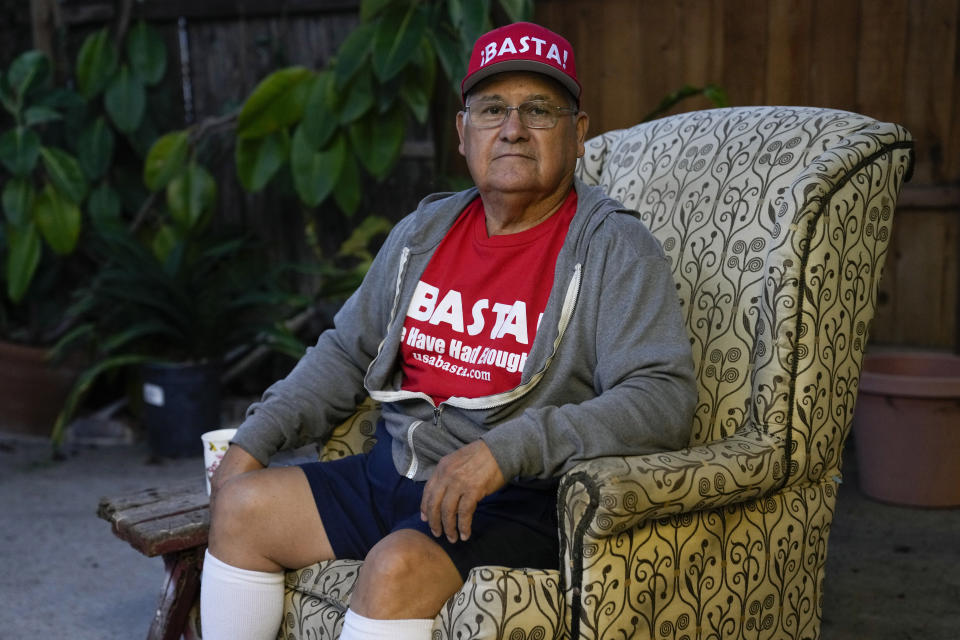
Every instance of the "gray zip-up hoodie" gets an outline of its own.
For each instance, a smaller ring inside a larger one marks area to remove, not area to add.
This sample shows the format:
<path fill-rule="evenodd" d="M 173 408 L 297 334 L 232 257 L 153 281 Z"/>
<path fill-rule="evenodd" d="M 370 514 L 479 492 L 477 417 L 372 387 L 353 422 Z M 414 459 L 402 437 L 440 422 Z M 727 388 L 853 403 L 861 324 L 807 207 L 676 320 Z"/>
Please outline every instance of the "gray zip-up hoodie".
<path fill-rule="evenodd" d="M 434 251 L 459 214 L 478 194 L 477 190 L 429 196 L 390 233 L 361 286 L 334 317 L 334 328 L 323 333 L 287 377 L 268 388 L 261 401 L 252 405 L 234 441 L 265 465 L 272 454 L 322 438 L 351 414 L 367 394 L 382 404 L 382 418 L 392 439 L 393 456 L 398 472 L 415 480 L 426 480 L 441 457 L 480 437 L 489 446 L 506 479 L 546 479 L 559 475 L 578 461 L 608 455 L 629 455 L 687 446 L 696 397 L 691 352 L 668 262 L 659 245 L 637 216 L 597 189 L 577 181 L 578 207 L 557 260 L 550 296 L 522 373 L 520 385 L 500 394 L 473 398 L 453 397 L 436 406 L 427 394 L 401 390 L 399 343 L 406 312 L 417 284 Z"/>

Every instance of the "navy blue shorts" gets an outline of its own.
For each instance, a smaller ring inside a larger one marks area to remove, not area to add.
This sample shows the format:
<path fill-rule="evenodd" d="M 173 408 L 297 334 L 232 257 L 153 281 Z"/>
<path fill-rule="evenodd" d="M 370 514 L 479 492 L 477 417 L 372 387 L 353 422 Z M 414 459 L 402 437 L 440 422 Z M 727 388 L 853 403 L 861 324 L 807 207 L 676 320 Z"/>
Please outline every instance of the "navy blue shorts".
<path fill-rule="evenodd" d="M 412 529 L 426 533 L 446 551 L 464 580 L 472 567 L 484 565 L 497 565 L 518 568 L 558 569 L 559 551 L 556 500 L 557 482 L 534 488 L 509 485 L 479 502 L 473 518 L 471 536 L 468 540 L 450 543 L 444 535 L 433 537 L 428 524 L 420 520 L 420 504 L 425 483 L 407 479 L 396 471 L 391 452 L 391 438 L 380 424 L 377 431 L 378 441 L 370 453 L 356 455 L 329 462 L 314 462 L 300 465 L 307 477 L 323 524 L 336 557 L 340 559 L 364 559 L 371 548 L 387 534 L 402 529 Z"/>

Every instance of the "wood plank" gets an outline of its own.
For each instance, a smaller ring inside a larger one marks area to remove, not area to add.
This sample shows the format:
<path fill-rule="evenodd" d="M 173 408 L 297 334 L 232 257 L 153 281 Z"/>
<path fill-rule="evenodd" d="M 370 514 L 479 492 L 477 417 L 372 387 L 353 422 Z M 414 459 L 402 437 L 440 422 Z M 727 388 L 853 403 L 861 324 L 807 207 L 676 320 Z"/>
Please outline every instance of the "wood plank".
<path fill-rule="evenodd" d="M 176 500 L 188 496 L 193 496 L 197 494 L 204 494 L 204 485 L 201 478 L 187 482 L 173 483 L 167 486 L 159 487 L 151 487 L 132 493 L 116 496 L 105 496 L 100 498 L 97 514 L 100 518 L 111 521 L 115 514 L 164 501 L 172 498 Z"/>
<path fill-rule="evenodd" d="M 146 556 L 151 557 L 179 551 L 206 544 L 209 527 L 209 509 L 204 508 L 179 514 L 169 518 L 145 521 L 129 530 L 127 541 L 136 549 Z"/>
<path fill-rule="evenodd" d="M 288 16 L 304 14 L 317 14 L 359 10 L 360 0 L 281 0 L 267 3 L 256 0 L 205 0 L 201 3 L 188 0 L 166 0 L 162 2 L 137 3 L 136 16 L 149 20 L 168 21 L 184 17 L 190 19 L 214 19 L 263 16 Z M 115 3 L 107 0 L 73 0 L 60 3 L 65 23 L 73 25 L 111 22 L 115 16 Z"/>
<path fill-rule="evenodd" d="M 166 499 L 114 512 L 110 519 L 116 535 L 121 538 L 127 540 L 132 536 L 134 531 L 145 525 L 149 527 L 148 523 L 160 521 L 171 521 L 179 515 L 209 509 L 209 500 L 202 487 L 199 492 L 171 496 Z"/>
<path fill-rule="evenodd" d="M 603 37 L 598 39 L 594 34 L 593 39 L 601 59 L 592 61 L 593 76 L 589 81 L 595 84 L 600 107 L 597 131 L 628 127 L 634 124 L 643 116 L 645 105 L 650 103 L 650 96 L 646 95 L 651 66 L 656 66 L 657 62 L 646 58 L 642 42 L 646 34 L 640 21 L 640 3 L 618 0 L 598 7 L 602 28 Z"/>
<path fill-rule="evenodd" d="M 953 211 L 912 211 L 904 216 L 898 211 L 899 220 L 895 218 L 892 249 L 882 287 L 887 288 L 887 275 L 892 275 L 895 282 L 894 294 L 889 304 L 881 307 L 882 313 L 889 315 L 875 324 L 877 342 L 935 348 L 951 348 L 956 337 L 958 293 L 958 242 L 960 238 L 960 217 Z M 903 222 L 909 216 L 909 223 Z"/>
<path fill-rule="evenodd" d="M 161 487 L 153 487 L 129 494 L 101 498 L 97 515 L 111 523 L 114 534 L 148 557 L 169 553 L 205 544 L 209 523 L 209 501 L 202 482 L 192 481 Z"/>
<path fill-rule="evenodd" d="M 860 41 L 856 82 L 857 90 L 856 111 L 884 121 L 903 122 L 904 80 L 907 39 L 908 0 L 887 0 L 880 8 L 874 0 L 861 0 L 860 19 Z"/>
<path fill-rule="evenodd" d="M 919 209 L 929 209 L 952 210 L 956 215 L 960 215 L 960 186 L 944 185 L 935 186 L 906 184 L 901 191 L 898 201 L 898 214 L 910 212 Z"/>
<path fill-rule="evenodd" d="M 953 66 L 957 54 L 958 7 L 956 2 L 911 2 L 909 11 L 906 73 L 904 85 L 904 121 L 915 137 L 917 159 L 913 182 L 923 184 L 939 183 L 948 179 L 944 167 L 944 157 L 948 154 L 956 155 L 958 150 L 943 147 L 949 139 L 952 115 L 957 109 L 954 96 L 943 88 L 951 86 L 955 73 Z"/>
<path fill-rule="evenodd" d="M 720 72 L 713 60 L 720 39 L 717 35 L 716 22 L 717 18 L 714 9 L 718 4 L 712 0 L 680 0 L 674 4 L 679 40 L 677 44 L 682 60 L 680 81 L 699 87 L 710 83 L 720 84 Z"/>
<path fill-rule="evenodd" d="M 767 63 L 768 25 L 768 3 L 764 0 L 724 1 L 722 10 L 723 66 L 722 84 L 727 90 L 732 105 L 756 105 L 766 103 L 765 71 Z"/>
<path fill-rule="evenodd" d="M 633 89 L 637 111 L 623 116 L 627 126 L 634 124 L 657 107 L 665 96 L 678 90 L 687 82 L 683 76 L 682 61 L 678 23 L 682 18 L 676 10 L 665 9 L 654 2 L 636 3 L 634 18 L 642 28 L 636 33 L 638 57 L 634 73 L 629 75 L 636 83 Z M 629 71 L 629 57 L 621 55 L 619 65 L 622 74 L 626 75 Z"/>
<path fill-rule="evenodd" d="M 808 36 L 810 40 L 809 91 L 809 105 L 856 111 L 857 52 L 859 44 L 860 4 L 852 0 L 814 0 Z"/>
<path fill-rule="evenodd" d="M 722 41 L 717 23 L 721 14 L 717 0 L 679 0 L 672 4 L 675 35 L 675 41 L 672 45 L 678 57 L 679 65 L 667 86 L 670 93 L 686 85 L 699 88 L 711 84 L 718 86 L 722 84 L 722 71 L 717 61 L 718 54 L 722 49 Z M 678 104 L 670 113 L 678 113 L 715 107 L 710 100 L 702 96 L 693 96 Z"/>
<path fill-rule="evenodd" d="M 767 42 L 766 79 L 766 103 L 774 105 L 804 105 L 810 102 L 808 89 L 810 69 L 810 33 L 812 17 L 812 4 L 807 0 L 769 0 L 769 21 Z"/>
<path fill-rule="evenodd" d="M 956 46 L 953 67 L 953 75 L 949 88 L 943 87 L 945 93 L 949 91 L 951 95 L 950 101 L 953 105 L 949 135 L 944 144 L 944 148 L 949 151 L 945 155 L 943 168 L 944 180 L 950 183 L 960 183 L 960 109 L 957 105 L 960 101 L 960 46 Z M 956 33 L 954 39 L 955 43 L 960 41 L 960 21 L 958 21 Z M 960 0 L 955 0 L 956 10 L 960 13 Z"/>

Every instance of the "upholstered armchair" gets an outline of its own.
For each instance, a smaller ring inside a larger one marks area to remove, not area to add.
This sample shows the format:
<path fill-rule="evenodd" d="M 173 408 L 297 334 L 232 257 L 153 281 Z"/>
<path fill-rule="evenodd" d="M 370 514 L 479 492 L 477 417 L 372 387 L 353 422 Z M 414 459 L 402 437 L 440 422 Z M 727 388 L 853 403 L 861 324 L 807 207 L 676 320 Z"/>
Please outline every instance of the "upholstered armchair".
<path fill-rule="evenodd" d="M 433 638 L 585 638 L 819 638 L 824 585 L 824 567 L 841 469 L 841 451 L 850 430 L 862 361 L 899 189 L 910 173 L 912 140 L 906 129 L 851 113 L 815 108 L 749 107 L 686 113 L 592 138 L 577 173 L 638 212 L 670 257 L 696 364 L 700 395 L 688 449 L 657 454 L 599 459 L 582 463 L 563 477 L 558 494 L 561 554 L 556 572 L 480 566 L 436 618 Z M 333 561 L 288 573 L 282 638 L 336 638 L 361 562 Z M 369 447 L 377 409 L 368 404 L 328 442 L 323 455 L 333 458 Z"/>

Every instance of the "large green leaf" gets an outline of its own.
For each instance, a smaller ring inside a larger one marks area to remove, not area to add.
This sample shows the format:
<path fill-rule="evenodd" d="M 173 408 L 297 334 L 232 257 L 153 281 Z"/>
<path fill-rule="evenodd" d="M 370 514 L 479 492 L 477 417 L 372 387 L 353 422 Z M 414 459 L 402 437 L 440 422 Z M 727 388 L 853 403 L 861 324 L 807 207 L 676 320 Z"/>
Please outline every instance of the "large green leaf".
<path fill-rule="evenodd" d="M 32 130 L 24 127 L 16 127 L 0 136 L 0 161 L 14 176 L 26 176 L 35 168 L 40 151 L 41 143 L 39 135 Z"/>
<path fill-rule="evenodd" d="M 185 230 L 194 229 L 208 211 L 212 210 L 215 203 L 217 190 L 215 180 L 205 168 L 195 162 L 191 162 L 185 171 L 179 174 L 168 183 L 166 191 L 167 204 L 174 222 L 181 228 Z"/>
<path fill-rule="evenodd" d="M 76 246 L 81 229 L 82 217 L 79 206 L 69 198 L 62 195 L 53 185 L 48 183 L 37 198 L 34 208 L 34 218 L 40 231 L 50 248 L 57 254 L 64 255 L 71 253 Z"/>
<path fill-rule="evenodd" d="M 302 131 L 302 127 L 299 127 L 293 137 L 291 148 L 291 170 L 295 188 L 302 201 L 309 206 L 316 206 L 329 196 L 340 175 L 347 151 L 346 142 L 342 135 L 337 136 L 329 147 L 318 152 L 312 148 Z"/>
<path fill-rule="evenodd" d="M 160 227 L 155 234 L 151 243 L 151 251 L 158 261 L 165 262 L 177 245 L 181 242 L 181 238 L 173 226 L 165 224 Z"/>
<path fill-rule="evenodd" d="M 354 154 L 347 152 L 333 192 L 333 196 L 340 210 L 349 216 L 353 215 L 359 206 L 362 194 L 360 172 Z"/>
<path fill-rule="evenodd" d="M 533 0 L 500 0 L 500 4 L 511 22 L 518 22 L 530 20 L 533 14 Z"/>
<path fill-rule="evenodd" d="M 352 78 L 357 71 L 364 63 L 371 49 L 376 24 L 366 23 L 355 28 L 339 48 L 334 71 L 337 89 L 342 89 Z"/>
<path fill-rule="evenodd" d="M 50 79 L 51 67 L 49 59 L 43 52 L 36 50 L 30 50 L 19 55 L 11 64 L 6 79 L 10 88 L 21 101 L 31 88 L 41 85 Z"/>
<path fill-rule="evenodd" d="M 105 182 L 92 190 L 86 206 L 94 227 L 98 229 L 118 229 L 122 226 L 121 213 L 121 203 L 120 196 L 114 188 Z"/>
<path fill-rule="evenodd" d="M 0 69 L 0 103 L 9 114 L 16 117 L 20 110 L 21 106 L 7 80 L 7 76 Z"/>
<path fill-rule="evenodd" d="M 23 228 L 18 228 L 7 224 L 6 231 L 7 254 L 6 267 L 7 295 L 15 303 L 20 301 L 26 293 L 35 273 L 40 260 L 42 248 L 41 241 L 34 224 L 30 224 Z"/>
<path fill-rule="evenodd" d="M 464 52 L 469 52 L 477 38 L 488 30 L 489 25 L 490 4 L 489 0 L 463 0 L 462 10 L 459 17 L 459 21 L 453 21 L 455 26 L 459 26 L 459 31 Z"/>
<path fill-rule="evenodd" d="M 355 151 L 364 167 L 375 177 L 379 179 L 384 178 L 400 155 L 405 134 L 405 123 L 403 113 L 399 108 L 381 116 L 367 117 L 350 126 L 350 137 L 355 147 Z"/>
<path fill-rule="evenodd" d="M 354 80 L 351 85 L 347 96 L 340 109 L 339 118 L 340 124 L 346 125 L 358 119 L 368 112 L 374 104 L 375 98 L 372 78 L 370 72 L 361 72 Z"/>
<path fill-rule="evenodd" d="M 457 84 L 465 74 L 467 69 L 469 49 L 464 49 L 459 40 L 443 30 L 436 30 L 433 34 L 432 45 L 448 79 L 454 80 Z"/>
<path fill-rule="evenodd" d="M 188 132 L 183 130 L 168 133 L 157 140 L 150 149 L 145 160 L 143 179 L 147 187 L 152 191 L 156 191 L 166 186 L 175 175 L 184 169 L 189 149 L 189 139 Z"/>
<path fill-rule="evenodd" d="M 107 111 L 117 128 L 124 133 L 130 133 L 137 129 L 143 120 L 146 106 L 146 92 L 143 84 L 137 76 L 131 72 L 128 66 L 124 65 L 111 81 L 106 90 L 104 98 L 104 103 Z"/>
<path fill-rule="evenodd" d="M 387 219 L 380 216 L 372 215 L 365 218 L 356 225 L 348 238 L 339 246 L 338 255 L 343 256 L 359 258 L 366 260 L 372 260 L 372 255 L 370 251 L 370 242 L 376 235 L 386 235 L 393 228 L 393 223 Z"/>
<path fill-rule="evenodd" d="M 41 154 L 45 171 L 50 180 L 64 196 L 76 203 L 81 203 L 87 195 L 88 189 L 88 183 L 78 160 L 72 155 L 56 147 L 41 147 Z"/>
<path fill-rule="evenodd" d="M 314 72 L 308 68 L 295 66 L 273 72 L 260 82 L 245 102 L 238 117 L 236 131 L 239 139 L 260 137 L 286 127 L 301 119 L 308 92 L 311 86 L 309 80 L 315 76 Z"/>
<path fill-rule="evenodd" d="M 48 91 L 44 91 L 35 97 L 32 106 L 51 109 L 61 114 L 64 130 L 72 133 L 80 128 L 87 119 L 88 102 L 75 91 L 64 87 L 58 87 Z"/>
<path fill-rule="evenodd" d="M 166 54 L 166 48 L 162 39 L 158 32 L 142 20 L 131 28 L 128 34 L 126 44 L 127 56 L 133 71 L 143 84 L 151 86 L 160 82 L 165 74 L 167 61 Z"/>
<path fill-rule="evenodd" d="M 369 21 L 384 9 L 390 5 L 392 0 L 362 0 L 361 2 L 360 15 L 363 22 Z"/>
<path fill-rule="evenodd" d="M 312 146 L 316 149 L 321 148 L 327 144 L 338 127 L 338 121 L 334 114 L 336 99 L 332 72 L 324 71 L 317 76 L 309 92 L 300 126 L 304 128 L 304 133 Z"/>
<path fill-rule="evenodd" d="M 264 137 L 237 141 L 235 149 L 235 160 L 238 177 L 244 189 L 250 192 L 257 192 L 264 188 L 286 161 L 289 154 L 290 140 L 289 135 L 284 129 Z"/>
<path fill-rule="evenodd" d="M 89 179 L 96 180 L 105 174 L 111 163 L 113 156 L 115 138 L 111 128 L 107 124 L 105 119 L 101 115 L 80 132 L 78 139 L 79 148 L 83 150 L 78 159 L 82 168 Z"/>
<path fill-rule="evenodd" d="M 422 42 L 415 60 L 415 65 L 407 69 L 403 77 L 403 83 L 400 89 L 400 95 L 404 102 L 411 110 L 418 122 L 425 123 L 429 116 L 430 102 L 436 70 L 436 63 L 428 41 L 426 37 Z"/>
<path fill-rule="evenodd" d="M 48 107 L 40 105 L 28 107 L 24 112 L 24 121 L 25 125 L 30 126 L 61 120 L 63 115 L 57 111 Z"/>
<path fill-rule="evenodd" d="M 32 212 L 36 194 L 29 178 L 16 177 L 9 180 L 5 185 L 2 196 L 2 205 L 7 222 L 17 227 L 24 227 L 32 220 Z"/>
<path fill-rule="evenodd" d="M 79 91 L 85 98 L 90 99 L 99 94 L 107 85 L 116 71 L 118 63 L 118 54 L 107 27 L 89 35 L 84 41 L 78 54 L 76 65 L 76 77 Z"/>
<path fill-rule="evenodd" d="M 381 16 L 373 39 L 372 62 L 375 73 L 381 81 L 386 82 L 398 74 L 406 65 L 415 53 L 427 29 L 426 13 L 416 3 L 407 7 L 399 4 Z"/>

